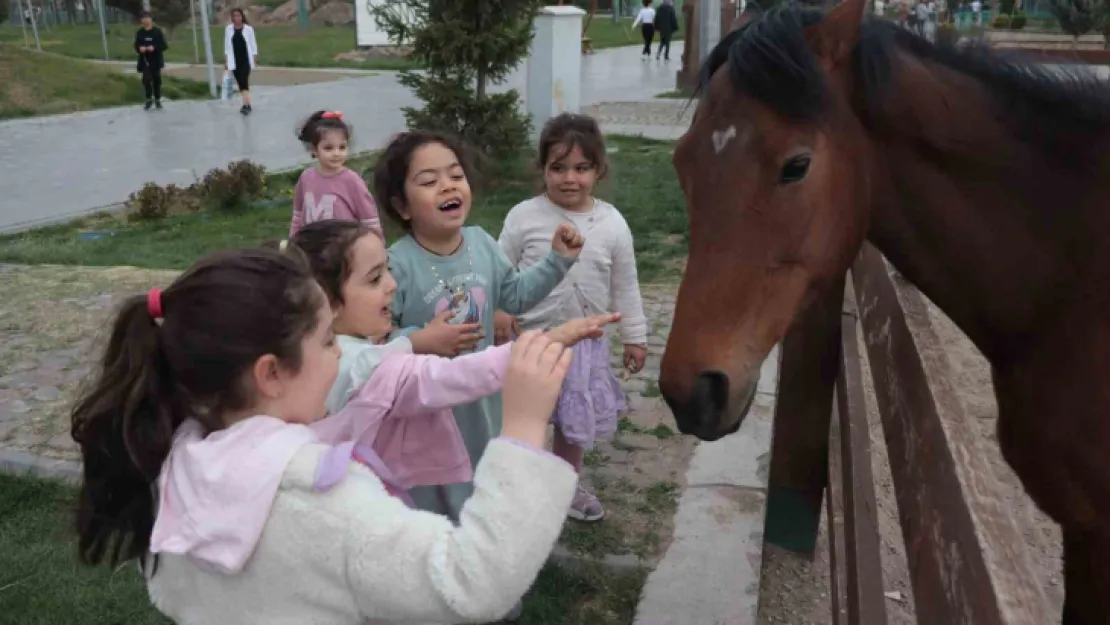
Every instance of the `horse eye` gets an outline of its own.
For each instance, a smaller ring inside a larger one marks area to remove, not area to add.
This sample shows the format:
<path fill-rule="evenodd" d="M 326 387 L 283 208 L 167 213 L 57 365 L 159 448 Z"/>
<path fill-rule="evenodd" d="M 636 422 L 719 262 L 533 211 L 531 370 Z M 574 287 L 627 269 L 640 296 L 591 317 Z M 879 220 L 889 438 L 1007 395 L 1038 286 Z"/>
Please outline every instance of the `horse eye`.
<path fill-rule="evenodd" d="M 787 184 L 797 182 L 803 179 L 807 174 L 811 161 L 810 155 L 801 155 L 790 159 L 783 167 L 781 173 L 780 183 Z"/>

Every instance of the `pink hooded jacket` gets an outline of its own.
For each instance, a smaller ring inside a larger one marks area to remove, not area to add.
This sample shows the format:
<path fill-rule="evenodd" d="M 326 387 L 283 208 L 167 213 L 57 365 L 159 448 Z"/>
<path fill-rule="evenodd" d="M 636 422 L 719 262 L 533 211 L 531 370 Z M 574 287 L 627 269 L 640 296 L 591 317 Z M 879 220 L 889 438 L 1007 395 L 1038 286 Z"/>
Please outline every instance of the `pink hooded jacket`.
<path fill-rule="evenodd" d="M 150 544 L 151 553 L 187 554 L 198 566 L 227 574 L 241 572 L 259 540 L 289 460 L 307 443 L 322 442 L 334 445 L 317 467 L 315 489 L 325 491 L 346 475 L 346 466 L 352 459 L 367 465 L 389 486 L 404 490 L 414 485 L 455 483 L 472 479 L 470 461 L 450 408 L 499 391 L 510 355 L 510 344 L 453 359 L 399 352 L 387 354 L 372 376 L 339 412 L 309 426 L 293 424 L 260 414 L 206 435 L 202 424 L 192 419 L 179 427 L 158 480 L 158 509 Z"/>

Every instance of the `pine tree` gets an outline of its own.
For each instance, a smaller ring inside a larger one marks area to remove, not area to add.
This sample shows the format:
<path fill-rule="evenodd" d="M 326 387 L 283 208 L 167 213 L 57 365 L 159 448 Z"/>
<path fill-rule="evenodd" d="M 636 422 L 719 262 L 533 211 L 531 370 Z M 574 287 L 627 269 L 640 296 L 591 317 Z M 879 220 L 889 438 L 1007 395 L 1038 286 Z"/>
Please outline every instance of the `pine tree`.
<path fill-rule="evenodd" d="M 423 68 L 423 72 L 403 71 L 399 82 L 413 90 L 424 105 L 421 109 L 406 107 L 403 111 L 409 128 L 447 132 L 460 137 L 476 148 L 494 156 L 509 153 L 526 144 L 531 125 L 529 118 L 519 109 L 520 97 L 515 90 L 494 94 L 489 93 L 490 86 L 502 82 L 528 54 L 533 35 L 533 20 L 543 3 L 539 0 L 392 0 L 371 9 L 379 25 L 394 41 L 412 44 L 412 56 Z"/>
<path fill-rule="evenodd" d="M 1057 19 L 1062 30 L 1073 36 L 1073 48 L 1078 47 L 1078 38 L 1088 32 L 1095 26 L 1092 3 L 1088 0 L 1050 0 L 1048 9 Z"/>

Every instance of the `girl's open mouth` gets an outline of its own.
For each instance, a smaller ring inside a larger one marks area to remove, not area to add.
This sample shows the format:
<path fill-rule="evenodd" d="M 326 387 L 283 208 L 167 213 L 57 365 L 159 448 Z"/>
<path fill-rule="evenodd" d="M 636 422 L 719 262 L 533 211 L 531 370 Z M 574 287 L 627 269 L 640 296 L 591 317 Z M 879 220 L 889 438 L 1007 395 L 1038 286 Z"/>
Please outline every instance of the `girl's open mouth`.
<path fill-rule="evenodd" d="M 462 205 L 461 200 L 456 199 L 452 199 L 445 202 L 439 206 L 439 209 L 444 212 L 452 212 L 461 209 Z"/>

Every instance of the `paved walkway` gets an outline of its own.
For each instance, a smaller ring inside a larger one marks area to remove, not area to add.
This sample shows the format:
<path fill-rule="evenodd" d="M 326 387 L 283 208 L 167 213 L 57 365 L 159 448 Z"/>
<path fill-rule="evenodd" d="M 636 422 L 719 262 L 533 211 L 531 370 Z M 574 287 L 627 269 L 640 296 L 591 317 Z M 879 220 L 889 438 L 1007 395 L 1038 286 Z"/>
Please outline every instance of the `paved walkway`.
<path fill-rule="evenodd" d="M 208 170 L 246 157 L 272 170 L 293 167 L 306 161 L 306 155 L 294 137 L 295 126 L 312 111 L 323 108 L 338 109 L 353 123 L 355 148 L 367 149 L 381 146 L 405 125 L 400 108 L 419 104 L 389 71 L 374 76 L 324 83 L 255 89 L 255 113 L 248 118 L 237 114 L 237 102 L 195 101 L 168 103 L 164 111 L 143 112 L 139 107 L 117 108 L 60 116 L 0 122 L 0 232 L 17 230 L 70 217 L 122 202 L 145 182 L 189 184 Z M 582 103 L 649 101 L 657 94 L 673 89 L 677 63 L 642 62 L 636 47 L 605 50 L 583 58 Z M 514 87 L 524 93 L 525 67 L 520 68 L 499 90 Z M 675 128 L 664 128 L 642 134 L 664 137 L 675 136 Z M 642 130 L 637 124 L 625 124 L 617 129 L 627 133 Z M 681 57 L 681 43 L 676 41 L 675 57 Z"/>

